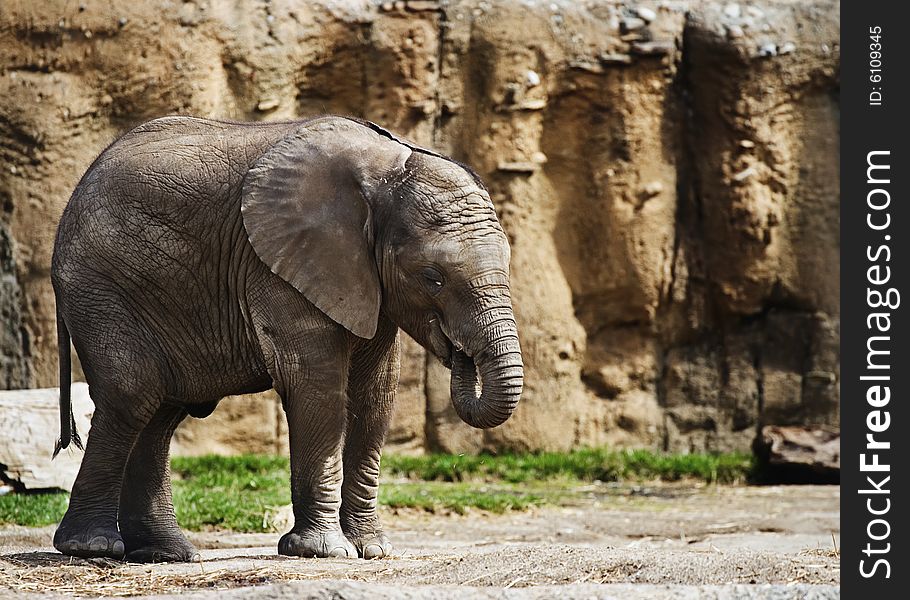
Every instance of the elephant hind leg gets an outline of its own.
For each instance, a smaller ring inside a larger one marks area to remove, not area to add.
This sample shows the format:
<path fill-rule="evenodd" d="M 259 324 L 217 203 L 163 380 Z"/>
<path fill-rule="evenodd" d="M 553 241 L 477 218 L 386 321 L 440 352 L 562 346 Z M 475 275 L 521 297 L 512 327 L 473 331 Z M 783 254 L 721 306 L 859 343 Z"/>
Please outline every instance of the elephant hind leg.
<path fill-rule="evenodd" d="M 139 436 L 155 415 L 167 391 L 163 388 L 170 379 L 154 337 L 136 317 L 137 311 L 126 304 L 107 281 L 88 279 L 93 285 L 92 294 L 73 298 L 63 294 L 58 300 L 84 371 L 95 408 L 84 457 L 72 491 L 68 508 L 54 536 L 54 546 L 62 553 L 74 556 L 124 558 L 126 546 L 118 527 L 121 493 L 128 461 Z M 87 306 L 89 301 L 98 302 L 105 301 L 103 315 L 96 306 Z"/>
<path fill-rule="evenodd" d="M 103 557 L 122 559 L 125 554 L 124 542 L 118 530 L 118 508 L 125 467 L 131 450 L 145 422 L 141 418 L 125 419 L 111 410 L 111 404 L 105 393 L 93 390 L 97 408 L 92 418 L 92 425 L 81 466 L 73 487 L 68 508 L 54 535 L 54 547 L 63 554 L 82 557 Z"/>
<path fill-rule="evenodd" d="M 185 408 L 172 405 L 162 405 L 142 431 L 129 458 L 120 499 L 119 519 L 120 531 L 124 541 L 127 560 L 138 562 L 182 562 L 199 560 L 198 551 L 186 538 L 179 528 L 173 507 L 169 463 L 169 448 L 172 435 L 179 424 L 188 415 Z"/>

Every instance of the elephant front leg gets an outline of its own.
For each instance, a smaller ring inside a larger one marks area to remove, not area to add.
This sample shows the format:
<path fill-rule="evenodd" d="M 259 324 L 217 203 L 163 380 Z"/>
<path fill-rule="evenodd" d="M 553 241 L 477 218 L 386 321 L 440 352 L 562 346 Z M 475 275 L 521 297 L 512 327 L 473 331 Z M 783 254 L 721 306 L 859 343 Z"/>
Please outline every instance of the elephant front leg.
<path fill-rule="evenodd" d="M 348 423 L 344 454 L 344 480 L 342 490 L 341 523 L 343 531 L 356 548 L 360 556 L 367 559 L 390 556 L 392 546 L 379 521 L 377 509 L 380 457 L 389 423 L 399 375 L 399 351 L 396 327 L 390 323 L 381 323 L 374 339 L 357 351 L 352 358 L 351 377 L 348 394 Z"/>
<path fill-rule="evenodd" d="M 377 502 L 380 453 L 379 448 L 368 447 L 361 450 L 345 452 L 345 474 L 341 512 L 341 522 L 344 533 L 357 549 L 358 555 L 365 559 L 380 558 L 391 555 L 392 545 L 382 528 L 377 515 Z"/>
<path fill-rule="evenodd" d="M 278 552 L 284 555 L 310 557 L 357 557 L 357 550 L 345 536 L 340 525 L 339 512 L 341 504 L 342 464 L 342 443 L 345 421 L 343 385 L 323 385 L 312 381 L 304 385 L 298 385 L 283 398 L 288 421 L 291 458 L 291 475 L 292 499 L 295 522 L 293 528 L 279 540 Z"/>

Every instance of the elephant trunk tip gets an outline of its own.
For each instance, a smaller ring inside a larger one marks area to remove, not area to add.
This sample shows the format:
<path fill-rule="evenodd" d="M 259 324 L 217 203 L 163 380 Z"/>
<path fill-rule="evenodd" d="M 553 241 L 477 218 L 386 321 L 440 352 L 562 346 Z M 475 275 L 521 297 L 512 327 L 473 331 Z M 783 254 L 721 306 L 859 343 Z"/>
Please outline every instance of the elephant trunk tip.
<path fill-rule="evenodd" d="M 478 392 L 478 365 L 464 352 L 456 351 L 453 355 L 452 366 L 451 395 L 454 408 L 459 417 L 466 423 L 476 428 L 487 429 L 497 427 L 510 418 L 516 408 L 522 392 L 523 384 L 523 368 L 520 355 L 510 357 L 502 355 L 480 362 L 480 388 Z"/>

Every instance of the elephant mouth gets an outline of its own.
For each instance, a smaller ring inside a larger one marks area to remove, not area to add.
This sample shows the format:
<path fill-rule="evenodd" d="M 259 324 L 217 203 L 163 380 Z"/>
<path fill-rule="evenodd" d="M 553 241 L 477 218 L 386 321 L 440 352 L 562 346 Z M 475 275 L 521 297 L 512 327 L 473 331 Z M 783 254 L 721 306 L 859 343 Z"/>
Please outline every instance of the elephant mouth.
<path fill-rule="evenodd" d="M 467 350 L 456 343 L 449 341 L 449 353 L 443 363 L 452 373 L 452 380 L 459 389 L 466 389 L 468 394 L 475 398 L 479 397 L 483 388 L 481 380 L 478 377 L 477 365 L 473 357 Z M 453 387 L 453 394 L 459 394 Z M 458 384 L 459 380 L 463 383 Z"/>
<path fill-rule="evenodd" d="M 438 358 L 446 368 L 451 370 L 453 363 L 455 350 L 451 343 L 449 343 L 447 348 L 447 352 L 442 356 Z"/>
<path fill-rule="evenodd" d="M 454 340 L 453 336 L 445 326 L 441 318 L 437 315 L 431 322 L 430 344 L 432 353 L 446 368 L 451 369 L 456 359 L 462 357 L 466 357 L 471 360 L 471 353 L 461 344 Z"/>
<path fill-rule="evenodd" d="M 447 354 L 441 360 L 442 364 L 451 371 L 453 379 L 457 378 L 473 382 L 471 391 L 475 397 L 480 394 L 482 387 L 477 375 L 477 366 L 472 356 L 466 350 L 456 343 L 448 340 Z"/>

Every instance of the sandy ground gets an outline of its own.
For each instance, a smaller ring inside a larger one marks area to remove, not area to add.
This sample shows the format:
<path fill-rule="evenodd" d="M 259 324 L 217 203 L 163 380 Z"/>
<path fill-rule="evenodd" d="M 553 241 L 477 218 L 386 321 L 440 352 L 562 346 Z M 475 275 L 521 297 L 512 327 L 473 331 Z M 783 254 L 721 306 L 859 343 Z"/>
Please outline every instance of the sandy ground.
<path fill-rule="evenodd" d="M 575 506 L 543 509 L 507 515 L 440 515 L 409 511 L 385 512 L 384 523 L 396 546 L 394 557 L 377 561 L 291 558 L 276 556 L 277 534 L 195 533 L 190 537 L 203 551 L 203 563 L 187 564 L 130 565 L 112 561 L 71 559 L 56 553 L 49 545 L 54 528 L 0 527 L 0 596 L 33 593 L 42 597 L 127 595 L 165 597 L 179 594 L 182 599 L 247 598 L 516 598 L 837 598 L 840 566 L 833 538 L 839 539 L 839 490 L 836 486 L 724 487 L 592 485 Z"/>

